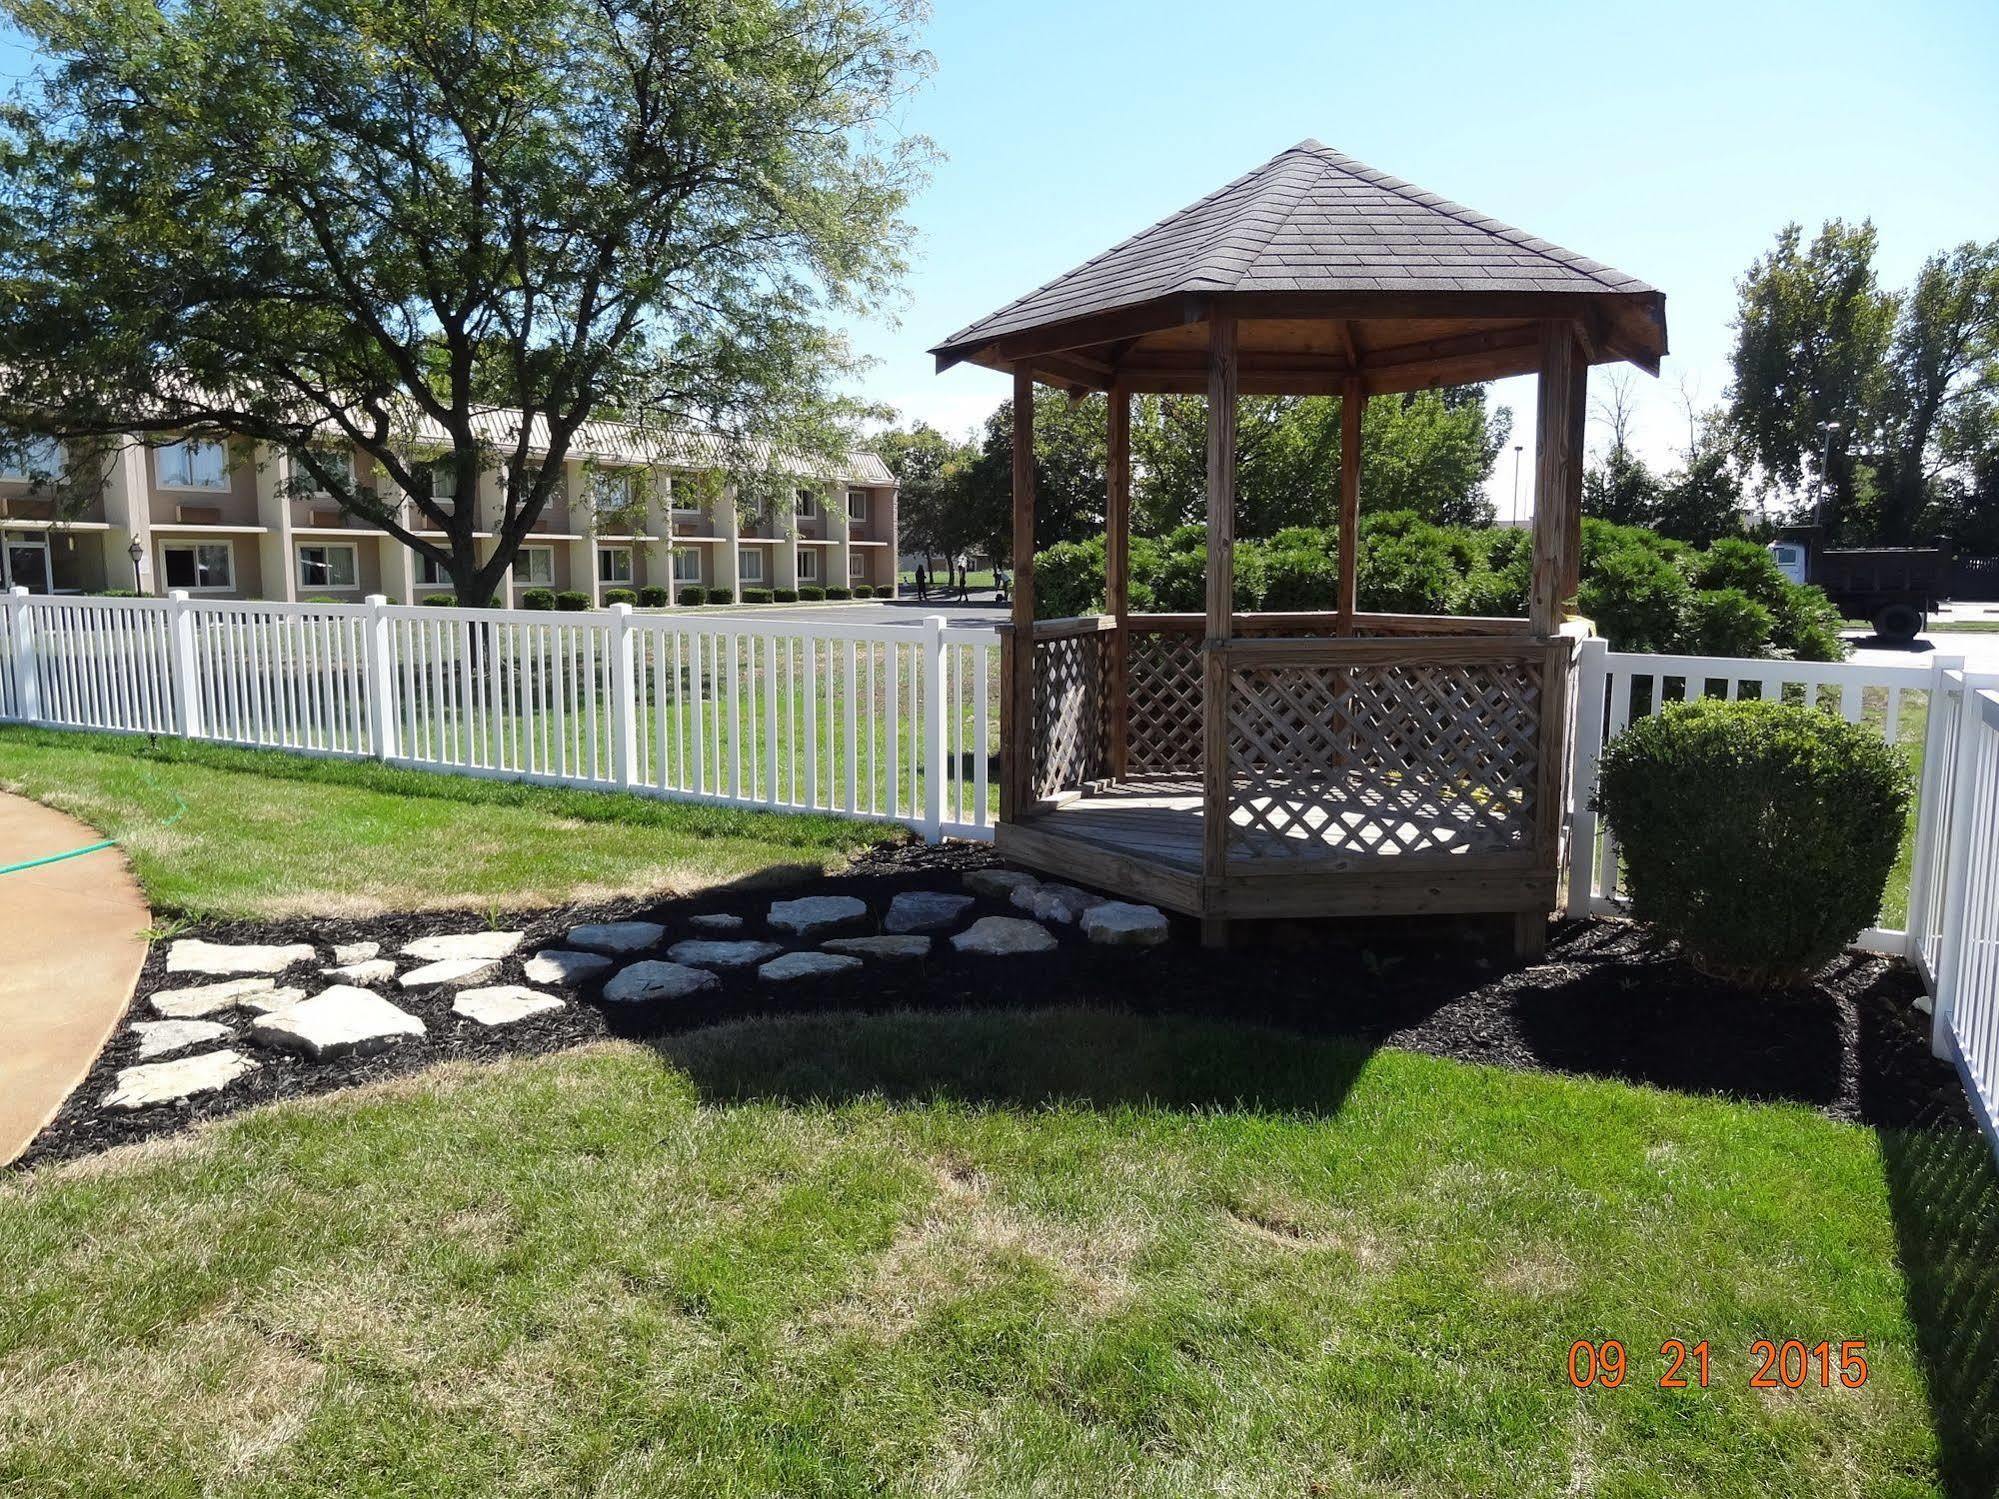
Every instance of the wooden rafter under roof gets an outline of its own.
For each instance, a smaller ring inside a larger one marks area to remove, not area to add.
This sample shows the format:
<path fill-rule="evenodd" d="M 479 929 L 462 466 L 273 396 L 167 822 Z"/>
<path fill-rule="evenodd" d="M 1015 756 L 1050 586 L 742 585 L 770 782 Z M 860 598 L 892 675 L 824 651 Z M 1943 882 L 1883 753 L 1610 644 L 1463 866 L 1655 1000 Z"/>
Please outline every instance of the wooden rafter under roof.
<path fill-rule="evenodd" d="M 1010 371 L 1025 363 L 1039 380 L 1076 389 L 1107 389 L 1114 378 L 1133 391 L 1205 391 L 1209 312 L 1224 309 L 1236 317 L 1241 392 L 1257 394 L 1327 393 L 1357 376 L 1368 393 L 1398 392 L 1531 373 L 1539 368 L 1539 322 L 1552 318 L 1575 320 L 1589 362 L 1629 361 L 1655 374 L 1667 344 L 1663 294 L 1645 283 L 1374 169 L 1310 139 L 947 339 L 933 350 L 940 371 L 961 360 Z"/>

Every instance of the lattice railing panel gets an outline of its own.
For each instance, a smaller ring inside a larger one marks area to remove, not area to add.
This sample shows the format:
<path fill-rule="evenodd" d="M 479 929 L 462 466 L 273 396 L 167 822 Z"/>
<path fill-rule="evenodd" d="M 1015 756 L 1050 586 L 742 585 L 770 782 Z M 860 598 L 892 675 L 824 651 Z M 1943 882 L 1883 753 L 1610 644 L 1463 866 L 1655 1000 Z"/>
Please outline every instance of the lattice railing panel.
<path fill-rule="evenodd" d="M 1104 631 L 1034 641 L 1034 759 L 1031 778 L 1034 797 L 1041 800 L 1109 775 L 1108 733 L 1110 632 Z"/>
<path fill-rule="evenodd" d="M 1229 856 L 1248 858 L 1452 854 L 1530 849 L 1535 837 L 1543 664 L 1540 660 L 1490 660 L 1238 667 L 1231 671 L 1228 723 L 1231 767 Z"/>
<path fill-rule="evenodd" d="M 1203 726 L 1202 637 L 1199 631 L 1142 631 L 1133 626 L 1127 640 L 1127 769 L 1130 774 L 1198 773 L 1202 765 Z"/>

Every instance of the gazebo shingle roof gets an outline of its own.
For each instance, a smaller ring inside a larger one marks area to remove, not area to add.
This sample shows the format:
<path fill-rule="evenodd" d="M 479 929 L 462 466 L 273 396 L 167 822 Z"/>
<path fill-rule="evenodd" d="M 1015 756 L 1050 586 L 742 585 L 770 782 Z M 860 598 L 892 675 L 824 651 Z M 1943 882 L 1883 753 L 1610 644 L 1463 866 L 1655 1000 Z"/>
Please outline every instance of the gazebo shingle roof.
<path fill-rule="evenodd" d="M 1309 138 L 1178 212 L 952 335 L 933 351 L 946 360 L 998 337 L 1182 294 L 1225 293 L 1561 293 L 1603 296 L 1658 294 L 1647 283 L 1368 166 Z"/>

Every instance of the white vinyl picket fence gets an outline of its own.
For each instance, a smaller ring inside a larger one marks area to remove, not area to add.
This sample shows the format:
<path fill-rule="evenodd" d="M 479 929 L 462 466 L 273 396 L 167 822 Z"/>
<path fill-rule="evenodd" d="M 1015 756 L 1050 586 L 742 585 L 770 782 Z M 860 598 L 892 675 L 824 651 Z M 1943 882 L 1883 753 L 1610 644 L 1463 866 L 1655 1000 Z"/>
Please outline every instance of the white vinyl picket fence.
<path fill-rule="evenodd" d="M 636 615 L 628 606 L 582 614 L 392 606 L 377 598 L 360 605 L 299 605 L 191 599 L 67 599 L 14 593 L 0 612 L 0 719 L 76 728 L 166 734 L 243 746 L 380 760 L 411 767 L 782 810 L 819 811 L 907 823 L 929 837 L 990 838 L 998 729 L 998 634 L 929 617 L 915 625 L 855 625 L 770 618 Z"/>
<path fill-rule="evenodd" d="M 1919 790 L 1906 889 L 1889 892 L 1903 914 L 1862 934 L 1861 946 L 1909 958 L 1932 993 L 1934 1050 L 1955 1063 L 1995 1149 L 1999 1150 L 1999 878 L 1999 674 L 1968 673 L 1960 656 L 1907 665 L 1813 663 L 1613 653 L 1602 640 L 1583 641 L 1577 688 L 1577 730 L 1569 845 L 1568 910 L 1574 916 L 1614 913 L 1618 909 L 1620 868 L 1614 841 L 1589 805 L 1602 749 L 1634 720 L 1669 702 L 1704 696 L 1807 702 L 1874 729 L 1908 758 L 1918 774 Z"/>

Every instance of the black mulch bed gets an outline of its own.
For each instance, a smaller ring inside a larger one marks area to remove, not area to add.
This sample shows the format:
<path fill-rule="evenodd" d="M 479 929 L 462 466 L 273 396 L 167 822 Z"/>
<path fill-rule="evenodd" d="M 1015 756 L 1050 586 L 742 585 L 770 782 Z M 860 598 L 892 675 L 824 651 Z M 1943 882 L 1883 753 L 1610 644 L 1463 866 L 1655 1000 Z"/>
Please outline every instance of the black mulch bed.
<path fill-rule="evenodd" d="M 1919 981 L 1903 963 L 1850 953 L 1805 991 L 1752 998 L 1727 990 L 1624 923 L 1573 923 L 1556 928 L 1545 961 L 1525 967 L 1510 956 L 1510 919 L 1249 925 L 1228 952 L 1202 951 L 1192 925 L 1176 920 L 1172 941 L 1152 950 L 1097 947 L 1064 927 L 1055 953 L 1001 958 L 957 955 L 940 936 L 924 963 L 867 962 L 859 971 L 772 987 L 748 971 L 722 975 L 722 990 L 687 1001 L 599 1008 L 595 983 L 562 1009 L 492 1031 L 450 1013 L 454 990 L 390 991 L 393 1001 L 423 1018 L 430 1034 L 371 1056 L 316 1063 L 232 1041 L 262 1065 L 225 1089 L 173 1105 L 115 1114 L 99 1107 L 118 1070 L 136 1062 L 136 1038 L 122 1026 L 87 1078 L 18 1164 L 27 1167 L 92 1153 L 275 1099 L 314 1094 L 428 1067 L 446 1059 L 554 1051 L 606 1035 L 653 1036 L 753 1014 L 1102 1004 L 1146 1014 L 1200 1015 L 1257 1022 L 1487 1064 L 1609 1077 L 1686 1091 L 1807 1104 L 1837 1119 L 1883 1127 L 1969 1123 L 1955 1071 L 1931 1056 Z M 666 945 L 689 936 L 773 937 L 762 920 L 771 900 L 821 892 L 863 897 L 877 921 L 898 889 L 959 889 L 956 873 L 996 862 L 984 846 L 908 844 L 877 848 L 844 872 L 775 887 L 757 882 L 673 900 L 637 901 L 525 914 L 500 923 L 527 931 L 518 954 L 482 983 L 524 983 L 520 962 L 580 922 L 643 916 L 667 925 Z M 386 957 L 417 936 L 482 929 L 482 919 L 461 911 L 348 920 L 303 918 L 266 923 L 204 922 L 175 935 L 225 942 L 379 942 Z M 201 975 L 165 975 L 165 942 L 148 955 L 131 1018 L 154 1018 L 145 998 L 156 990 L 208 981 Z M 744 916 L 742 933 L 702 933 L 687 918 L 711 911 Z M 317 972 L 303 966 L 279 981 L 313 989 Z M 1002 901 L 982 900 L 968 916 L 1015 913 Z"/>

